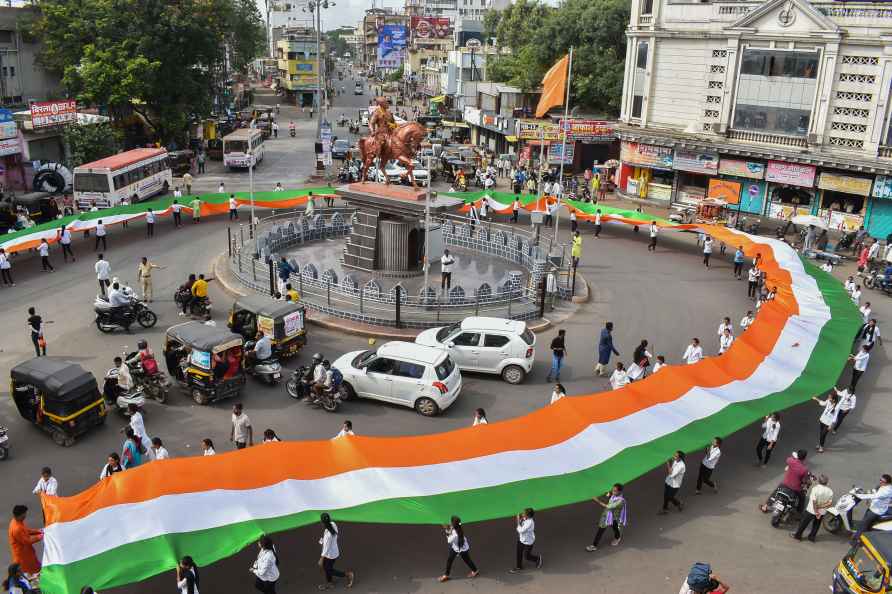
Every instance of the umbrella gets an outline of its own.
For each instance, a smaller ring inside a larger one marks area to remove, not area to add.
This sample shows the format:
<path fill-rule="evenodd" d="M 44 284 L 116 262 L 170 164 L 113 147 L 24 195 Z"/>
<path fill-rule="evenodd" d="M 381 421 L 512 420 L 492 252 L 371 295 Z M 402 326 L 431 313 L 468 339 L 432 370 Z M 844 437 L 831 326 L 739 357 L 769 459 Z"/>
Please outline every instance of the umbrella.
<path fill-rule="evenodd" d="M 828 223 L 823 219 L 813 215 L 797 215 L 792 218 L 792 222 L 797 225 L 806 226 L 814 226 L 823 229 L 828 229 Z"/>

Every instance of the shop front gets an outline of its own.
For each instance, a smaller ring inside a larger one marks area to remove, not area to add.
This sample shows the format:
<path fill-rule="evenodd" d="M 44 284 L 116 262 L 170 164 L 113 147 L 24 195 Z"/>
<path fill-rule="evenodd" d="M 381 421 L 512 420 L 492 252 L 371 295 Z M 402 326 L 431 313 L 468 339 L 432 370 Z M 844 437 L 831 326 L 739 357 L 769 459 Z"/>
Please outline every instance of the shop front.
<path fill-rule="evenodd" d="M 877 176 L 873 188 L 868 206 L 867 229 L 870 235 L 876 238 L 885 239 L 892 233 L 892 176 Z"/>
<path fill-rule="evenodd" d="M 735 159 L 720 158 L 718 172 L 722 179 L 737 182 L 740 186 L 738 209 L 743 212 L 761 215 L 764 211 L 766 185 L 764 179 L 766 167 L 764 163 Z"/>
<path fill-rule="evenodd" d="M 830 229 L 842 231 L 851 231 L 856 230 L 864 224 L 868 201 L 873 183 L 872 178 L 850 176 L 831 172 L 822 172 L 818 178 L 818 188 L 822 190 L 818 216 L 828 221 Z"/>
<path fill-rule="evenodd" d="M 699 205 L 707 195 L 710 179 L 718 174 L 719 157 L 717 153 L 709 151 L 695 151 L 684 149 L 675 149 L 673 166 L 676 171 L 675 184 L 674 202 L 694 206 Z"/>
<path fill-rule="evenodd" d="M 815 166 L 777 161 L 768 161 L 765 174 L 768 202 L 766 214 L 771 218 L 786 220 L 793 216 L 801 214 L 811 214 L 816 205 L 816 191 L 814 187 L 816 172 Z"/>
<path fill-rule="evenodd" d="M 620 157 L 621 165 L 617 178 L 618 186 L 620 190 L 632 196 L 666 202 L 671 201 L 673 184 L 675 177 L 673 166 L 674 151 L 671 147 L 624 141 L 621 144 Z"/>

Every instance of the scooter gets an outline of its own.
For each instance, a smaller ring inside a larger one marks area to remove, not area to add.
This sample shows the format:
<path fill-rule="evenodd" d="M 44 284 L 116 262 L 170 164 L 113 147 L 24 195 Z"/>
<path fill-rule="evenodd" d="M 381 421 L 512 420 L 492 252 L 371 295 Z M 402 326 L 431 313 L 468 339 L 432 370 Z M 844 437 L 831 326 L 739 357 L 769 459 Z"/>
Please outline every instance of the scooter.
<path fill-rule="evenodd" d="M 9 451 L 9 444 L 8 431 L 6 427 L 0 426 L 0 460 L 4 460 L 8 457 Z"/>
<path fill-rule="evenodd" d="M 122 329 L 129 332 L 130 326 L 135 322 L 144 328 L 152 328 L 157 322 L 157 315 L 153 312 L 140 300 L 131 297 L 131 305 L 114 307 L 104 298 L 98 295 L 94 301 L 95 322 L 98 329 L 104 333 L 109 333 L 117 329 Z"/>
<path fill-rule="evenodd" d="M 145 399 L 143 390 L 137 386 L 127 392 L 119 393 L 117 380 L 118 374 L 118 367 L 113 367 L 106 372 L 103 388 L 103 396 L 109 408 L 117 408 L 118 411 L 125 416 L 129 416 L 129 405 L 134 404 L 140 412 L 144 413 Z"/>
<path fill-rule="evenodd" d="M 852 533 L 856 530 L 853 519 L 853 511 L 862 500 L 855 495 L 865 493 L 861 487 L 855 486 L 848 492 L 840 496 L 835 505 L 826 510 L 821 522 L 825 530 L 833 534 L 837 534 L 844 528 L 848 533 Z M 873 529 L 883 531 L 892 531 L 892 513 L 887 512 L 873 527 Z"/>
<path fill-rule="evenodd" d="M 260 379 L 268 385 L 272 385 L 281 380 L 282 374 L 282 368 L 280 362 L 275 357 L 271 357 L 258 362 L 250 358 L 245 358 L 245 369 L 247 373 Z M 254 345 L 254 341 L 245 342 L 245 352 L 252 351 Z"/>
<path fill-rule="evenodd" d="M 170 391 L 171 381 L 164 373 L 159 370 L 155 373 L 150 375 L 146 374 L 142 364 L 138 360 L 131 363 L 130 359 L 135 357 L 136 353 L 129 353 L 126 360 L 133 380 L 136 386 L 142 389 L 148 397 L 153 399 L 162 404 L 166 402 Z"/>

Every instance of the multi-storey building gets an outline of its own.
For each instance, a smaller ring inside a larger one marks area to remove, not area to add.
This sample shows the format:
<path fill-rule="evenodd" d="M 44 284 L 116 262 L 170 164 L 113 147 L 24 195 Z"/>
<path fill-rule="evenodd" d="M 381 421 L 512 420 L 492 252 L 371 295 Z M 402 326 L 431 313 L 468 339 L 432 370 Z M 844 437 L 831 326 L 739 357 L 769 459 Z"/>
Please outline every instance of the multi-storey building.
<path fill-rule="evenodd" d="M 363 37 L 362 58 L 362 64 L 370 70 L 374 70 L 377 60 L 379 31 L 386 25 L 400 25 L 408 28 L 409 19 L 407 15 L 392 8 L 374 8 L 366 10 L 360 31 Z"/>
<path fill-rule="evenodd" d="M 278 41 L 276 52 L 279 73 L 278 84 L 285 92 L 287 102 L 305 106 L 319 105 L 320 72 L 317 58 L 315 29 L 308 27 L 297 27 L 284 30 L 283 38 Z M 324 41 L 320 44 L 322 56 L 326 55 L 326 45 Z"/>
<path fill-rule="evenodd" d="M 873 236 L 884 237 L 892 231 L 892 133 L 889 96 L 892 83 L 892 7 L 881 3 L 822 0 L 712 1 L 632 0 L 620 128 L 622 165 L 616 177 L 620 191 L 649 199 L 695 204 L 706 197 L 724 199 L 742 211 L 783 219 L 794 213 L 810 213 L 825 218 L 835 229 L 855 229 L 863 224 Z"/>
<path fill-rule="evenodd" d="M 268 22 L 268 38 L 270 45 L 270 55 L 275 57 L 279 39 L 283 39 L 283 34 L 286 29 L 294 27 L 312 27 L 313 15 L 305 10 L 307 4 L 306 0 L 276 0 L 269 3 Z"/>

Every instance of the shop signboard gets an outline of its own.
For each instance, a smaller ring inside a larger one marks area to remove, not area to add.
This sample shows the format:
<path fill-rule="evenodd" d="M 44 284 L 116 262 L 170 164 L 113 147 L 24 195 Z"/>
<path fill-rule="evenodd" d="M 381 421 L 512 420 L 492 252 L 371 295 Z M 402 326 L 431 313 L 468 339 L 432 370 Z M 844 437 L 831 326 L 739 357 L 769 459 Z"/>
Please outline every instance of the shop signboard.
<path fill-rule="evenodd" d="M 713 175 L 718 173 L 718 165 L 719 161 L 717 153 L 708 151 L 691 151 L 683 149 L 676 149 L 674 157 L 674 168 L 677 170 Z"/>
<path fill-rule="evenodd" d="M 672 186 L 670 185 L 649 183 L 647 186 L 647 198 L 649 199 L 658 200 L 666 202 L 670 201 L 672 192 Z"/>
<path fill-rule="evenodd" d="M 7 139 L 0 140 L 0 156 L 6 156 L 21 153 L 21 144 L 18 138 L 13 138 Z"/>
<path fill-rule="evenodd" d="M 892 199 L 892 176 L 877 176 L 873 186 L 872 196 L 876 198 L 888 199 Z"/>
<path fill-rule="evenodd" d="M 871 192 L 872 180 L 868 178 L 855 177 L 822 172 L 819 177 L 818 182 L 818 187 L 822 189 L 863 196 L 869 196 Z"/>
<path fill-rule="evenodd" d="M 482 114 L 481 110 L 470 106 L 465 106 L 463 112 L 463 117 L 464 121 L 472 125 L 480 126 L 482 119 Z"/>
<path fill-rule="evenodd" d="M 741 183 L 728 180 L 713 178 L 709 182 L 707 197 L 722 200 L 729 204 L 738 204 L 740 201 Z"/>
<path fill-rule="evenodd" d="M 402 63 L 403 51 L 406 47 L 407 43 L 407 28 L 403 25 L 389 25 L 385 24 L 380 28 L 378 33 L 377 68 L 387 69 L 398 68 Z"/>
<path fill-rule="evenodd" d="M 647 167 L 666 169 L 672 169 L 673 163 L 673 149 L 668 147 L 632 142 L 622 142 L 621 147 L 621 161 L 634 165 L 639 165 Z"/>
<path fill-rule="evenodd" d="M 31 103 L 30 109 L 33 128 L 36 129 L 73 122 L 77 121 L 76 101 L 72 100 L 61 100 L 57 101 L 37 102 Z"/>
<path fill-rule="evenodd" d="M 770 182 L 805 187 L 813 187 L 815 178 L 816 170 L 815 166 L 777 161 L 769 161 L 767 166 L 765 179 Z"/>
<path fill-rule="evenodd" d="M 562 127 L 567 129 L 567 140 L 577 141 L 585 143 L 610 142 L 615 140 L 615 132 L 612 123 L 607 121 L 584 119 L 572 119 L 566 120 L 560 120 L 559 133 Z"/>
<path fill-rule="evenodd" d="M 414 16 L 411 19 L 411 27 L 415 40 L 441 39 L 450 38 L 453 34 L 452 20 L 444 17 Z"/>
<path fill-rule="evenodd" d="M 555 143 L 548 146 L 548 164 L 561 164 L 561 152 L 562 148 L 566 149 L 563 155 L 563 165 L 572 165 L 575 153 L 575 145 L 569 143 L 565 145 L 559 143 Z"/>
<path fill-rule="evenodd" d="M 561 139 L 561 132 L 560 127 L 556 124 L 539 120 L 518 119 L 517 135 L 520 140 L 538 140 L 555 141 Z"/>
<path fill-rule="evenodd" d="M 769 204 L 768 212 L 768 216 L 775 219 L 788 220 L 791 216 L 808 215 L 811 213 L 811 206 L 797 206 L 781 203 L 773 202 Z"/>
<path fill-rule="evenodd" d="M 11 110 L 3 108 L 0 108 L 0 122 L 13 122 L 13 114 Z"/>
<path fill-rule="evenodd" d="M 829 223 L 829 227 L 834 230 L 838 230 L 844 232 L 849 232 L 858 230 L 864 223 L 863 216 L 856 214 L 852 214 L 841 211 L 830 211 Z"/>
<path fill-rule="evenodd" d="M 0 122 L 0 139 L 5 139 L 16 138 L 18 131 L 16 123 L 11 121 L 5 122 Z"/>
<path fill-rule="evenodd" d="M 765 175 L 765 165 L 762 163 L 733 159 L 726 159 L 722 158 L 719 163 L 718 172 L 720 174 L 752 179 L 763 179 Z"/>

